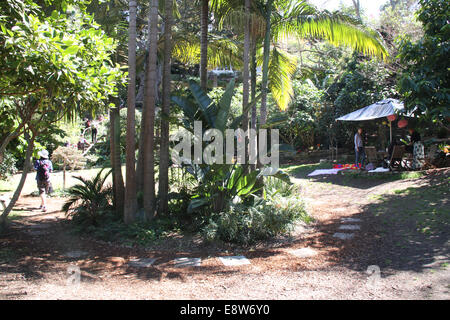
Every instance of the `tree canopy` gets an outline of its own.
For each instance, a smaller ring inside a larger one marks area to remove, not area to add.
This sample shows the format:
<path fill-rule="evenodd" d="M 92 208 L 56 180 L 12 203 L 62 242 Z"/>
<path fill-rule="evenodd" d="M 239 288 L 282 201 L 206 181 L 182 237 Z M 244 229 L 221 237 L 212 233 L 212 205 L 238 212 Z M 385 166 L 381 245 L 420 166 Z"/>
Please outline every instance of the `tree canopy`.
<path fill-rule="evenodd" d="M 400 76 L 399 83 L 399 90 L 407 107 L 411 110 L 415 108 L 415 113 L 422 116 L 436 120 L 448 122 L 450 115 L 450 79 L 448 75 L 450 68 L 450 51 L 449 47 L 450 35 L 450 24 L 449 20 L 450 12 L 450 7 L 447 0 L 420 0 L 421 7 L 418 11 L 418 20 L 422 23 L 424 31 L 424 36 L 415 43 L 408 38 L 401 39 L 399 57 L 404 69 Z"/>

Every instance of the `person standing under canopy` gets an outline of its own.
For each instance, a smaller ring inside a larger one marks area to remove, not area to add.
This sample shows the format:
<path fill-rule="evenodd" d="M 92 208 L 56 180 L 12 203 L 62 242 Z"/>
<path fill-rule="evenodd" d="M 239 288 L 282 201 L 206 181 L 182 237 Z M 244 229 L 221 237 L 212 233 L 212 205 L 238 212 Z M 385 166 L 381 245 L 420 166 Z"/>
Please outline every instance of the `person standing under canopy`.
<path fill-rule="evenodd" d="M 356 156 L 355 164 L 358 168 L 360 166 L 361 169 L 365 168 L 364 167 L 365 156 L 364 145 L 362 135 L 363 129 L 360 127 L 354 137 L 355 150 Z"/>

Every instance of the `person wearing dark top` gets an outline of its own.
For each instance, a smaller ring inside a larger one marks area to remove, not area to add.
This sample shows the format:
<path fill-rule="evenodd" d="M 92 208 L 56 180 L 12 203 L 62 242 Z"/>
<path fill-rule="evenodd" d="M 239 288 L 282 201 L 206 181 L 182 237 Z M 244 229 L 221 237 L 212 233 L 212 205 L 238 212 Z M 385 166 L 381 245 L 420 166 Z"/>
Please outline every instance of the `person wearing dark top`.
<path fill-rule="evenodd" d="M 408 130 L 410 135 L 410 143 L 406 146 L 405 151 L 409 153 L 413 153 L 413 147 L 416 142 L 420 142 L 421 141 L 421 137 L 419 133 L 413 128 L 409 128 Z"/>
<path fill-rule="evenodd" d="M 46 194 L 49 194 L 51 185 L 50 181 L 50 177 L 49 173 L 53 171 L 53 167 L 52 163 L 49 159 L 49 154 L 47 150 L 43 150 L 38 153 L 40 159 L 35 161 L 34 166 L 36 173 L 36 179 L 40 197 L 41 197 L 41 205 L 40 207 L 45 213 L 46 209 Z"/>

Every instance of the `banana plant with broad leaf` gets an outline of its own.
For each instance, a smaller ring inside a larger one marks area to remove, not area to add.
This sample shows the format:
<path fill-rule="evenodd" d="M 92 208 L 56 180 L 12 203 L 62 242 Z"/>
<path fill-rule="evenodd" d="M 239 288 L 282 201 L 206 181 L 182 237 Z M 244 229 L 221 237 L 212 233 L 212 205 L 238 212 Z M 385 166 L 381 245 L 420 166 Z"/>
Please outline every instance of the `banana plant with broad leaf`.
<path fill-rule="evenodd" d="M 241 202 L 251 204 L 255 199 L 254 195 L 263 187 L 258 182 L 263 170 L 246 171 L 244 166 L 238 163 L 226 164 L 225 158 L 222 163 L 204 164 L 185 163 L 181 166 L 193 176 L 197 183 L 188 206 L 188 213 L 202 213 L 208 215 L 215 212 L 221 212 L 233 203 Z M 195 121 L 201 121 L 203 133 L 210 129 L 218 129 L 224 134 L 227 129 L 238 130 L 242 122 L 242 115 L 235 119 L 231 119 L 231 104 L 234 93 L 235 81 L 231 80 L 221 98 L 215 103 L 201 88 L 194 80 L 189 82 L 190 94 L 184 97 L 176 96 L 172 97 L 172 101 L 182 110 L 183 117 L 178 120 L 178 125 L 193 134 Z M 290 183 L 288 175 L 279 170 L 273 176 Z M 243 110 L 248 110 L 259 101 L 258 97 Z M 270 127 L 269 122 L 265 127 Z"/>

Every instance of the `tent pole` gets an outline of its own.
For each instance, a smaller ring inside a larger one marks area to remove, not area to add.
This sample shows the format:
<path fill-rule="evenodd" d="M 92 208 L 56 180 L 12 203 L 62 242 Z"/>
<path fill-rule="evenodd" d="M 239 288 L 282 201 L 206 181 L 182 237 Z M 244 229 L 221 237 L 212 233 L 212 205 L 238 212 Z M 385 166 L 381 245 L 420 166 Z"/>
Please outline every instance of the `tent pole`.
<path fill-rule="evenodd" d="M 389 121 L 390 131 L 390 143 L 392 146 L 392 121 Z"/>

